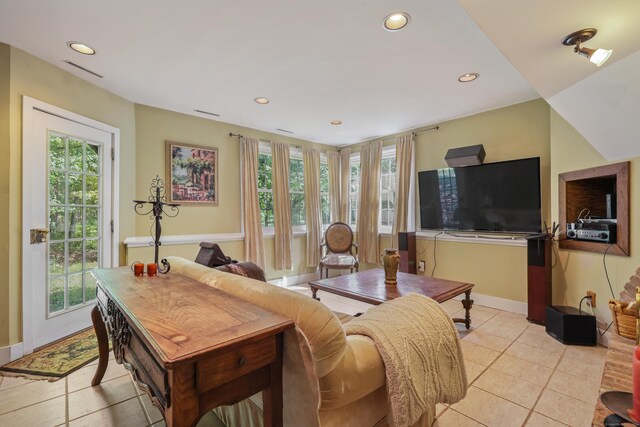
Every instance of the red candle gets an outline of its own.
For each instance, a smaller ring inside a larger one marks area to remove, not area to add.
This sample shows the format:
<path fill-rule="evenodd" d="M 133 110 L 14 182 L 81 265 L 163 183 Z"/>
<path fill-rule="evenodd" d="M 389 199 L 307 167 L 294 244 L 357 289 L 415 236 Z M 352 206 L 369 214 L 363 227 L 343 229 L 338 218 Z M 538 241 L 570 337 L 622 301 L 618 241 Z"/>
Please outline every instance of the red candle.
<path fill-rule="evenodd" d="M 628 410 L 628 414 L 631 418 L 636 423 L 640 421 L 640 346 L 636 346 L 634 350 L 633 359 L 632 369 L 633 387 L 633 408 Z"/>
<path fill-rule="evenodd" d="M 151 277 L 156 276 L 157 272 L 157 264 L 153 263 L 149 263 L 148 265 L 147 263 L 147 275 Z"/>
<path fill-rule="evenodd" d="M 133 264 L 133 269 L 135 277 L 136 276 L 143 276 L 144 274 L 144 264 L 140 262 L 137 262 Z"/>

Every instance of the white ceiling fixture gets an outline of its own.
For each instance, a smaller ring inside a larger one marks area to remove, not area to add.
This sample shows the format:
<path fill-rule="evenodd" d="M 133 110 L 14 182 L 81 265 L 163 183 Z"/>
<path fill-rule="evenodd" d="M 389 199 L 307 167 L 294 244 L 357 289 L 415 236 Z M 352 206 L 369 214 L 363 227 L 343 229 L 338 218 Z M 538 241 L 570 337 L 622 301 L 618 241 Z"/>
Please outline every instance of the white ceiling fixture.
<path fill-rule="evenodd" d="M 135 103 L 202 117 L 194 108 L 214 104 L 224 106 L 224 122 L 269 132 L 284 123 L 300 139 L 338 146 L 356 143 L 376 135 L 387 135 L 533 99 L 539 96 L 513 67 L 455 0 L 410 1 L 404 10 L 411 13 L 411 25 L 392 35 L 381 28 L 380 20 L 390 12 L 388 0 L 305 2 L 297 7 L 285 0 L 232 2 L 219 0 L 179 2 L 148 0 L 86 0 L 79 2 L 40 0 L 0 1 L 0 41 L 14 46 Z M 100 80 L 60 61 L 67 58 L 70 27 L 76 40 L 89 41 L 101 51 L 91 58 L 90 67 L 109 77 Z M 471 69 L 482 70 L 482 85 L 473 85 L 473 97 L 452 77 Z M 257 105 L 249 101 L 267 94 L 274 101 L 256 115 Z M 326 124 L 336 116 L 349 125 L 338 130 Z M 381 96 L 385 88 L 392 88 L 387 96 Z M 572 26 L 566 26 L 554 43 Z M 216 16 L 216 25 L 211 25 L 211 16 Z M 118 22 L 118 31 L 113 30 L 113 22 Z M 243 26 L 236 25 L 241 16 Z"/>
<path fill-rule="evenodd" d="M 83 43 L 74 41 L 70 41 L 66 43 L 71 49 L 82 54 L 87 55 L 93 55 L 96 53 L 94 49 L 87 45 Z"/>
<path fill-rule="evenodd" d="M 603 48 L 594 49 L 583 47 L 580 44 L 591 39 L 596 35 L 597 31 L 595 28 L 588 28 L 574 32 L 568 35 L 562 40 L 562 44 L 569 46 L 574 46 L 574 52 L 581 56 L 585 57 L 594 64 L 599 67 L 608 60 L 612 53 L 612 49 L 601 49 Z"/>
<path fill-rule="evenodd" d="M 342 121 L 340 120 L 333 120 L 329 123 L 332 125 L 341 125 L 342 123 Z"/>
<path fill-rule="evenodd" d="M 461 75 L 458 79 L 458 81 L 464 83 L 471 82 L 475 80 L 479 77 L 479 74 L 477 73 L 468 73 Z"/>
<path fill-rule="evenodd" d="M 404 12 L 397 12 L 388 15 L 384 18 L 383 23 L 383 27 L 388 31 L 394 32 L 402 29 L 406 27 L 410 21 L 410 15 Z"/>
<path fill-rule="evenodd" d="M 255 100 L 254 101 L 259 104 L 264 105 L 268 104 L 270 102 L 269 99 L 262 97 L 257 97 L 253 99 Z"/>

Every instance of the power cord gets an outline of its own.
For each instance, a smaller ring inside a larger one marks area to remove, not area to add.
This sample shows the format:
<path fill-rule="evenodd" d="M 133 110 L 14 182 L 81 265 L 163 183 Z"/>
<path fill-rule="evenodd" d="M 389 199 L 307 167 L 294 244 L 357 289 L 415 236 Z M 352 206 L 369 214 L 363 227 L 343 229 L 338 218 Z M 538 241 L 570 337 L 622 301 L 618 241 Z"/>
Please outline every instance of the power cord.
<path fill-rule="evenodd" d="M 603 255 L 603 264 L 606 277 L 612 296 L 615 299 L 614 291 L 613 291 L 611 282 L 608 273 L 606 261 L 606 256 L 609 250 L 613 245 L 613 243 L 612 243 L 610 244 L 609 244 L 605 251 Z"/>
<path fill-rule="evenodd" d="M 446 232 L 442 231 L 434 235 L 433 258 L 433 260 L 434 262 L 431 274 L 431 277 L 433 277 L 437 265 L 436 252 L 437 238 L 440 234 L 444 234 Z"/>

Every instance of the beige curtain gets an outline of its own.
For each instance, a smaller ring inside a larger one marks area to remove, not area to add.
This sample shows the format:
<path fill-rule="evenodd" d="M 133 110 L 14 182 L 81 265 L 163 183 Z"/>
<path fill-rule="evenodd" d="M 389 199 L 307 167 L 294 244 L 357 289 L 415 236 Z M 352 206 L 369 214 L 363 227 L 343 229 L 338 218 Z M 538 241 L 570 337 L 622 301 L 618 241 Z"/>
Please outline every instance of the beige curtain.
<path fill-rule="evenodd" d="M 378 233 L 378 221 L 380 197 L 381 162 L 382 154 L 382 142 L 380 141 L 363 146 L 360 155 L 360 189 L 357 226 L 357 236 L 360 261 L 368 263 L 380 263 L 380 257 Z"/>
<path fill-rule="evenodd" d="M 318 267 L 321 254 L 320 247 L 322 231 L 321 216 L 320 191 L 320 152 L 316 149 L 303 148 L 304 185 L 304 189 L 306 220 L 306 241 L 307 267 Z"/>
<path fill-rule="evenodd" d="M 337 220 L 349 224 L 350 222 L 350 156 L 351 152 L 349 148 L 344 148 L 340 150 L 340 173 L 341 177 L 340 190 L 340 206 L 339 215 Z"/>
<path fill-rule="evenodd" d="M 328 175 L 329 181 L 329 199 L 331 223 L 341 221 L 341 217 L 340 213 L 342 200 L 341 189 L 341 176 L 340 171 L 341 165 L 340 152 L 327 152 Z"/>
<path fill-rule="evenodd" d="M 414 192 L 413 184 L 414 182 L 414 137 L 412 132 L 411 134 L 397 137 L 396 146 L 396 163 L 397 167 L 396 178 L 396 187 L 395 212 L 392 230 L 392 247 L 398 248 L 398 232 L 409 231 L 413 231 L 415 226 L 413 219 L 415 216 L 415 211 L 412 203 Z"/>
<path fill-rule="evenodd" d="M 242 166 L 242 195 L 244 238 L 244 259 L 253 262 L 265 270 L 265 260 L 260 209 L 258 195 L 258 165 L 259 143 L 258 139 L 240 137 L 240 146 Z"/>
<path fill-rule="evenodd" d="M 281 143 L 271 142 L 272 158 L 272 168 L 273 174 L 272 185 L 274 209 L 274 228 L 275 270 L 292 270 L 292 234 L 291 209 L 289 187 L 289 164 L 290 156 L 289 145 Z"/>

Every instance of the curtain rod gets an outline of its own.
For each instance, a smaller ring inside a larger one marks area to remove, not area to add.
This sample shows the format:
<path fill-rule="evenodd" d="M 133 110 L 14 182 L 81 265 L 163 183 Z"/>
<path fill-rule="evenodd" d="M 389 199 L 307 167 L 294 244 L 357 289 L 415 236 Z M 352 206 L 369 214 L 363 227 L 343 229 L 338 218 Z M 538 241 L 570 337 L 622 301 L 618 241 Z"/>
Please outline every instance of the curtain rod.
<path fill-rule="evenodd" d="M 240 138 L 245 136 L 242 135 L 240 134 L 235 134 L 231 132 L 229 134 L 230 137 L 236 137 Z M 304 147 L 297 145 L 291 144 L 287 144 L 291 147 L 301 149 Z M 272 142 L 269 140 L 262 140 L 270 143 Z M 320 152 L 325 151 L 323 150 L 319 150 Z"/>
<path fill-rule="evenodd" d="M 414 136 L 418 134 L 419 133 L 421 133 L 429 131 L 435 131 L 439 130 L 440 126 L 436 125 L 435 126 L 417 131 L 411 132 Z M 388 137 L 381 140 L 384 141 L 390 140 L 396 138 L 396 136 L 391 136 L 393 137 Z"/>

